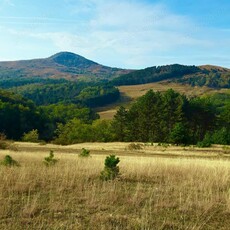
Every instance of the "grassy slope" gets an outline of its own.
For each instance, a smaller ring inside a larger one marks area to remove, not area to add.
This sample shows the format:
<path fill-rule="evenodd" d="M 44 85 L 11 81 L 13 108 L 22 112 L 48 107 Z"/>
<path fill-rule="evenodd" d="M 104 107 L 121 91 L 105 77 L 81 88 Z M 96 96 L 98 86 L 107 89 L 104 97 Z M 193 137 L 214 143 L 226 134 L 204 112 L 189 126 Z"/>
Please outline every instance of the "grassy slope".
<path fill-rule="evenodd" d="M 148 90 L 152 89 L 155 91 L 159 91 L 163 92 L 171 88 L 178 92 L 182 94 L 184 94 L 188 97 L 207 95 L 209 95 L 215 93 L 224 93 L 229 91 L 229 89 L 214 89 L 206 87 L 192 87 L 188 85 L 184 85 L 176 83 L 160 82 L 158 83 L 151 83 L 138 85 L 122 86 L 118 87 L 122 97 L 120 101 L 114 104 L 99 108 L 97 110 L 102 119 L 112 119 L 113 117 L 120 105 L 124 105 L 128 107 L 130 103 L 139 97 L 145 94 Z"/>
<path fill-rule="evenodd" d="M 220 155 L 221 147 L 216 147 L 210 150 L 208 154 L 212 159 L 199 159 L 195 157 L 189 158 L 153 157 L 148 154 L 156 150 L 167 156 L 170 151 L 175 151 L 174 146 L 165 150 L 161 147 L 147 146 L 141 151 L 130 151 L 126 155 L 128 143 L 89 144 L 89 143 L 63 147 L 51 145 L 42 146 L 37 144 L 17 143 L 19 151 L 15 152 L 7 150 L 0 150 L 0 159 L 8 153 L 21 163 L 21 168 L 10 168 L 0 167 L 1 180 L 0 189 L 0 229 L 90 229 L 94 230 L 103 229 L 109 230 L 116 229 L 196 229 L 228 229 L 230 222 L 230 200 L 229 196 L 230 178 L 230 167 L 229 160 L 214 156 Z M 103 182 L 99 180 L 100 172 L 103 168 L 104 157 L 113 150 L 120 158 L 120 169 L 121 175 L 119 179 L 111 182 Z M 54 152 L 56 158 L 60 159 L 56 166 L 47 168 L 42 163 L 50 148 L 58 148 Z M 89 159 L 81 159 L 76 155 L 83 146 L 93 150 L 95 154 Z M 178 146 L 180 154 L 197 154 L 196 150 L 185 151 Z M 146 151 L 150 151 L 145 158 L 141 156 Z M 69 154 L 62 154 L 69 151 Z"/>

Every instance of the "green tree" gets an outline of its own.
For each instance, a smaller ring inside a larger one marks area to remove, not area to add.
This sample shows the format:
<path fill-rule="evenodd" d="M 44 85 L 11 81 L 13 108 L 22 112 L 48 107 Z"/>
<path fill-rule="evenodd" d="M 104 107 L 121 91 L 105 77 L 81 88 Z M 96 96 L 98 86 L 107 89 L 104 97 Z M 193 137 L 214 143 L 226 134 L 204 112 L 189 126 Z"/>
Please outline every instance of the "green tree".
<path fill-rule="evenodd" d="M 186 144 L 187 142 L 187 130 L 184 124 L 180 122 L 178 123 L 176 123 L 173 128 L 170 134 L 170 137 L 169 138 L 172 143 L 177 145 L 182 144 Z"/>
<path fill-rule="evenodd" d="M 119 168 L 118 163 L 120 162 L 119 158 L 114 155 L 109 155 L 111 156 L 107 156 L 104 163 L 104 169 L 101 173 L 100 179 L 101 178 L 103 180 L 112 180 L 116 178 L 119 174 Z"/>
<path fill-rule="evenodd" d="M 79 143 L 85 142 L 93 140 L 93 134 L 92 125 L 86 124 L 81 121 L 78 119 L 72 119 L 64 125 L 63 124 L 59 124 L 57 130 L 56 129 L 57 137 L 54 142 L 58 144 L 62 144 L 65 145 Z"/>
<path fill-rule="evenodd" d="M 37 129 L 33 129 L 27 133 L 24 133 L 22 139 L 22 141 L 29 142 L 39 142 L 39 136 L 38 131 Z"/>
<path fill-rule="evenodd" d="M 125 141 L 126 136 L 127 132 L 127 111 L 122 105 L 118 110 L 114 117 L 112 125 L 114 133 L 116 137 L 116 140 L 121 141 Z"/>
<path fill-rule="evenodd" d="M 115 140 L 115 136 L 112 127 L 112 122 L 109 120 L 98 119 L 98 120 L 93 121 L 92 126 L 93 134 L 92 139 L 93 137 L 92 141 L 105 142 L 107 142 Z"/>
<path fill-rule="evenodd" d="M 20 166 L 20 164 L 9 155 L 6 155 L 3 160 L 0 164 L 4 166 L 12 167 L 13 166 Z"/>

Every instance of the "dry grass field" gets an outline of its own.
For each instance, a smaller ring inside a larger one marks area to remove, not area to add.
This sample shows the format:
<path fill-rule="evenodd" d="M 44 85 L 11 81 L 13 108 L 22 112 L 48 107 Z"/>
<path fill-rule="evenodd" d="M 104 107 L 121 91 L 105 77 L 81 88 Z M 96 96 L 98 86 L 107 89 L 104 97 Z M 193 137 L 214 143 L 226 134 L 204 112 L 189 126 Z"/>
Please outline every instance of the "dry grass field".
<path fill-rule="evenodd" d="M 46 229 L 83 229 L 95 230 L 102 229 L 106 230 L 143 229 L 229 229 L 230 223 L 230 172 L 229 149 L 219 146 L 215 146 L 211 149 L 199 149 L 187 147 L 142 146 L 142 150 L 135 150 L 129 149 L 130 143 L 89 143 L 66 146 L 44 145 L 25 143 L 16 143 L 18 151 L 6 150 L 0 150 L 0 160 L 8 153 L 20 163 L 21 167 L 10 167 L 0 166 L 1 181 L 0 186 L 0 229 Z M 99 175 L 103 167 L 105 156 L 111 154 L 116 154 L 120 159 L 120 177 L 112 181 L 101 181 Z M 50 149 L 54 150 L 55 157 L 59 159 L 58 163 L 51 167 L 46 167 L 43 163 L 44 157 L 48 155 Z M 79 158 L 78 154 L 82 147 L 90 149 L 92 154 L 90 158 Z"/>
<path fill-rule="evenodd" d="M 197 96 L 208 95 L 216 93 L 225 93 L 230 91 L 227 89 L 214 89 L 207 87 L 194 87 L 187 85 L 179 84 L 175 83 L 161 82 L 159 83 L 154 83 L 135 85 L 126 86 L 122 86 L 118 87 L 121 94 L 121 99 L 122 100 L 117 103 L 107 106 L 99 108 L 97 110 L 99 114 L 102 119 L 112 119 L 113 117 L 120 105 L 124 105 L 126 107 L 133 101 L 139 97 L 144 95 L 145 93 L 151 89 L 155 91 L 158 91 L 163 92 L 171 88 L 176 91 L 189 97 Z"/>

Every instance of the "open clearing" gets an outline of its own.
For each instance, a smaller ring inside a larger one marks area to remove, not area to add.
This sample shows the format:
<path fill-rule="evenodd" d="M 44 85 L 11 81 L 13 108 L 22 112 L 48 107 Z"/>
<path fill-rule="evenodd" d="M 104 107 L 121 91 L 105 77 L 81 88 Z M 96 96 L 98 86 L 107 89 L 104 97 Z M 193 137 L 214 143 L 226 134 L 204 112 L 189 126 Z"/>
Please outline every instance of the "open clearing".
<path fill-rule="evenodd" d="M 143 149 L 139 150 L 129 149 L 130 143 L 87 143 L 68 146 L 43 145 L 27 143 L 16 143 L 17 150 L 0 150 L 0 156 L 1 160 L 7 153 L 20 163 L 22 167 L 0 167 L 1 182 L 0 187 L 0 229 L 77 229 L 108 230 L 117 229 L 121 230 L 128 229 L 223 229 L 229 229 L 230 223 L 230 174 L 229 147 L 215 146 L 209 149 L 198 149 L 190 147 L 140 145 Z M 105 156 L 110 154 L 116 154 L 120 159 L 120 177 L 113 181 L 102 181 L 98 178 L 103 167 Z M 50 149 L 54 150 L 55 157 L 59 159 L 58 163 L 51 167 L 46 167 L 43 163 L 44 157 L 48 155 Z M 91 150 L 91 157 L 82 159 L 77 155 L 83 147 Z"/>
<path fill-rule="evenodd" d="M 98 108 L 97 109 L 98 114 L 99 114 L 102 119 L 112 119 L 120 105 L 125 105 L 123 106 L 128 107 L 130 103 L 139 97 L 144 95 L 145 93 L 151 89 L 155 91 L 158 91 L 163 92 L 171 88 L 176 91 L 189 97 L 206 95 L 210 95 L 216 93 L 225 93 L 229 92 L 229 89 L 214 89 L 207 87 L 192 87 L 192 86 L 175 83 L 163 82 L 159 82 L 161 83 L 152 83 L 136 85 L 122 86 L 118 87 L 121 94 L 121 100 L 114 104 Z"/>

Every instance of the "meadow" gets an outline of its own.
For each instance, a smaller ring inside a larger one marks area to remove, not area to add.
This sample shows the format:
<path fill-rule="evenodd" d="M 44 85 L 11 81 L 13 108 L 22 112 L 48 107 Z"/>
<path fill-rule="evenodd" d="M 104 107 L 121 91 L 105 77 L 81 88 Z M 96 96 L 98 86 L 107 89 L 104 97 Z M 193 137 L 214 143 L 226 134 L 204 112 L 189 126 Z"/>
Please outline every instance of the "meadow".
<path fill-rule="evenodd" d="M 21 167 L 10 167 L 0 166 L 1 181 L 0 186 L 0 229 L 83 229 L 97 230 L 102 229 L 106 230 L 119 229 L 201 229 L 229 229 L 230 223 L 230 173 L 229 148 L 220 146 L 204 149 L 189 147 L 145 145 L 139 150 L 129 149 L 129 143 L 87 143 L 67 146 L 44 145 L 25 143 L 16 143 L 14 150 L 0 150 L 0 160 L 8 154 L 20 163 Z M 110 154 L 116 154 L 120 159 L 120 176 L 112 181 L 102 181 L 99 177 L 104 165 L 104 158 Z M 59 161 L 53 167 L 47 167 L 42 163 L 52 148 L 55 156 Z M 91 157 L 81 159 L 78 155 L 83 147 L 91 150 Z"/>

